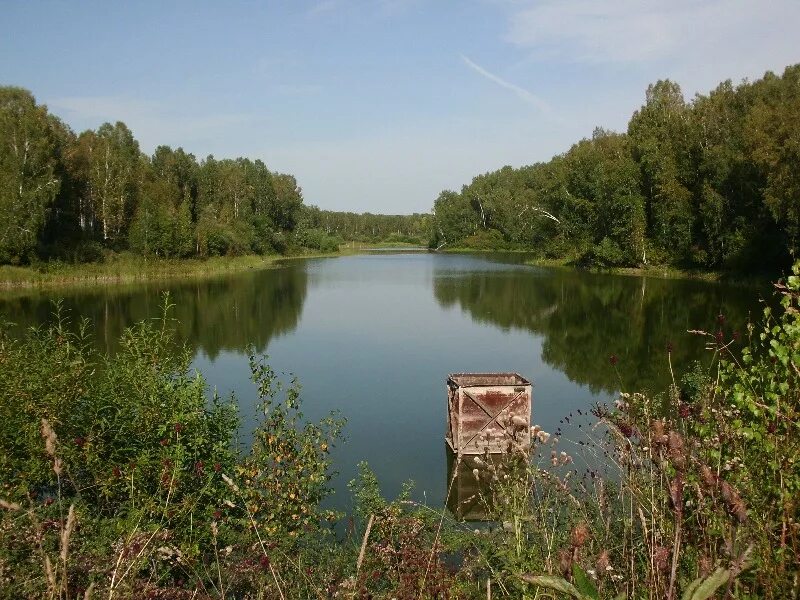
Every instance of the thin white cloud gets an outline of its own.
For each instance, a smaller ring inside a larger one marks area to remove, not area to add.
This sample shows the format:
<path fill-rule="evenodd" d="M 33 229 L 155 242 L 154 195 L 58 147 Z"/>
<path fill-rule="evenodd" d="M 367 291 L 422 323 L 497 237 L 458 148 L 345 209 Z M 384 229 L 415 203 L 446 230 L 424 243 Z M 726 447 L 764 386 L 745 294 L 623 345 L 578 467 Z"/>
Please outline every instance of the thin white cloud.
<path fill-rule="evenodd" d="M 785 65 L 800 61 L 800 47 L 797 43 L 797 26 L 800 21 L 800 1 L 791 0 L 657 0 L 526 0 L 514 4 L 509 12 L 509 27 L 504 39 L 541 61 L 557 60 L 600 66 L 636 67 L 656 75 L 677 78 L 690 91 L 705 91 L 721 80 L 760 77 L 766 69 L 781 71 Z"/>
<path fill-rule="evenodd" d="M 328 13 L 338 8 L 341 3 L 337 0 L 323 0 L 318 2 L 307 11 L 306 15 L 310 17 L 315 17 L 323 14 Z"/>
<path fill-rule="evenodd" d="M 529 91 L 502 78 L 488 71 L 465 56 L 461 54 L 461 58 L 467 66 L 489 80 L 513 92 L 524 101 L 534 106 L 543 112 L 550 112 L 550 108 L 547 103 Z"/>

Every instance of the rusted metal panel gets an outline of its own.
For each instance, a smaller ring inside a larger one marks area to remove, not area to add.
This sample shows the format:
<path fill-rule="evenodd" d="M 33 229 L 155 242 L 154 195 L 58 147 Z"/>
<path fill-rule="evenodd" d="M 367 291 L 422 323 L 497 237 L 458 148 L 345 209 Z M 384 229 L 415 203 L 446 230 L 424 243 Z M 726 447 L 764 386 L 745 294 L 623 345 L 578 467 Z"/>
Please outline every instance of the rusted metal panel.
<path fill-rule="evenodd" d="M 447 382 L 448 412 L 447 442 L 456 454 L 476 454 L 505 452 L 515 447 L 527 448 L 530 443 L 530 426 L 532 395 L 532 387 L 529 381 L 517 373 L 462 373 L 449 375 Z"/>

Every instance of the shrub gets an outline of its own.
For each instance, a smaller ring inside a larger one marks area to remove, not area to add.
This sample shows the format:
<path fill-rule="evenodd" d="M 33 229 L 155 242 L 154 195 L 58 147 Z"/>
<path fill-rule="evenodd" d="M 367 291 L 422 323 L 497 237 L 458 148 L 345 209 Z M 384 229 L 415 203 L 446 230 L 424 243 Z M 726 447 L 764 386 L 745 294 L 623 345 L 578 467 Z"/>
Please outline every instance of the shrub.
<path fill-rule="evenodd" d="M 260 357 L 251 356 L 252 373 L 265 411 L 252 449 L 242 455 L 236 444 L 238 417 L 235 401 L 207 395 L 204 379 L 189 370 L 190 353 L 174 343 L 168 302 L 158 324 L 139 323 L 124 332 L 115 355 L 104 355 L 92 347 L 90 323 L 71 324 L 58 307 L 54 326 L 32 330 L 24 339 L 13 340 L 5 329 L 0 330 L 0 396 L 8 400 L 0 404 L 0 553 L 0 598 L 74 597 L 90 586 L 109 596 L 142 597 L 168 590 L 173 598 L 183 589 L 223 596 L 228 592 L 246 596 L 260 590 L 282 591 L 297 586 L 298 597 L 312 592 L 307 577 L 298 576 L 297 556 L 301 547 L 305 557 L 315 553 L 333 515 L 319 506 L 328 492 L 329 450 L 338 438 L 341 422 L 330 417 L 315 425 L 302 420 L 298 385 L 292 384 L 283 398 L 274 374 Z M 274 569 L 284 571 L 279 580 Z"/>

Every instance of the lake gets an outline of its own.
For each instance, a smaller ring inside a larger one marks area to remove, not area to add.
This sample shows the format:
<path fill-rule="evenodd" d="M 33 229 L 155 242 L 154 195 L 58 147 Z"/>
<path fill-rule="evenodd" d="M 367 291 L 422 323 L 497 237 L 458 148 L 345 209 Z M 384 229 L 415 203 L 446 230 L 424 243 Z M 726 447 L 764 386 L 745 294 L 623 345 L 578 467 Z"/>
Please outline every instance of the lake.
<path fill-rule="evenodd" d="M 256 409 L 254 390 L 249 381 L 247 346 L 267 354 L 274 371 L 295 375 L 303 385 L 303 413 L 315 420 L 336 409 L 347 419 L 345 442 L 335 449 L 334 507 L 350 506 L 346 483 L 355 475 L 357 462 L 367 459 L 388 495 L 395 495 L 405 479 L 416 481 L 414 497 L 440 506 L 447 490 L 447 456 L 445 451 L 446 377 L 451 372 L 516 371 L 533 382 L 533 421 L 551 432 L 561 427 L 565 442 L 579 437 L 588 420 L 578 416 L 597 402 L 612 402 L 619 389 L 663 391 L 670 381 L 666 347 L 669 342 L 676 374 L 695 360 L 711 360 L 702 339 L 687 333 L 687 329 L 719 330 L 717 315 L 725 315 L 724 331 L 728 337 L 761 314 L 760 300 L 770 289 L 708 282 L 610 275 L 526 266 L 521 255 L 472 255 L 384 252 L 327 259 L 287 260 L 274 269 L 256 270 L 199 281 L 163 282 L 83 290 L 13 293 L 0 296 L 0 317 L 22 328 L 51 320 L 54 300 L 60 297 L 74 319 L 86 316 L 97 325 L 96 343 L 111 352 L 123 328 L 136 321 L 159 316 L 162 292 L 170 291 L 178 337 L 194 351 L 194 365 L 221 394 L 236 393 L 244 419 L 243 438 L 246 442 Z M 609 363 L 611 354 L 618 358 L 616 368 Z"/>

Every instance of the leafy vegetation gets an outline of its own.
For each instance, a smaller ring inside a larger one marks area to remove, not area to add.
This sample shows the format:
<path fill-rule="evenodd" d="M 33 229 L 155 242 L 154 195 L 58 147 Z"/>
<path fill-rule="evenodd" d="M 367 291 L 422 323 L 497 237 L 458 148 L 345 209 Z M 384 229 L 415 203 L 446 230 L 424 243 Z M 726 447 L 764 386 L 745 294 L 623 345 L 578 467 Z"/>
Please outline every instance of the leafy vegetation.
<path fill-rule="evenodd" d="M 788 66 L 781 77 L 768 72 L 762 79 L 734 86 L 728 80 L 707 95 L 699 95 L 687 103 L 677 83 L 661 80 L 647 89 L 645 104 L 631 117 L 626 134 L 599 129 L 549 162 L 514 169 L 508 167 L 476 177 L 459 192 L 443 191 L 434 204 L 432 248 L 531 249 L 545 258 L 567 259 L 580 264 L 610 267 L 664 264 L 701 268 L 778 272 L 788 267 L 798 250 L 800 223 L 798 203 L 797 151 L 800 65 Z"/>
<path fill-rule="evenodd" d="M 324 211 L 314 207 L 309 207 L 304 213 L 303 218 L 308 227 L 319 229 L 329 235 L 336 236 L 342 240 L 371 243 L 381 242 L 403 244 L 426 245 L 430 236 L 432 216 L 427 214 L 397 215 L 389 215 L 366 213 L 359 214 L 350 212 Z"/>
<path fill-rule="evenodd" d="M 93 349 L 88 342 L 89 323 L 70 324 L 60 309 L 52 326 L 14 338 L 6 328 L 0 338 L 0 394 L 11 401 L 0 406 L 0 597 L 63 598 L 96 594 L 118 597 L 185 598 L 486 598 L 488 587 L 493 597 L 648 598 L 793 598 L 800 590 L 800 504 L 800 414 L 800 262 L 791 277 L 776 286 L 782 300 L 779 310 L 765 309 L 764 320 L 738 333 L 722 314 L 712 330 L 693 332 L 714 357 L 710 365 L 693 367 L 659 396 L 623 392 L 613 407 L 599 406 L 572 419 L 584 420 L 585 437 L 571 441 L 534 425 L 530 452 L 510 448 L 506 455 L 455 458 L 448 495 L 452 494 L 458 477 L 470 478 L 489 523 L 478 528 L 411 500 L 410 485 L 392 502 L 381 497 L 377 479 L 364 463 L 351 487 L 355 510 L 343 538 L 331 526 L 340 517 L 323 508 L 330 472 L 330 450 L 339 438 L 341 422 L 332 416 L 314 424 L 303 418 L 296 381 L 282 391 L 271 368 L 252 351 L 250 366 L 263 411 L 252 448 L 238 448 L 236 404 L 207 394 L 202 377 L 188 372 L 189 353 L 174 346 L 174 325 L 165 306 L 163 318 L 125 330 L 113 356 Z M 664 347 L 665 368 L 671 373 L 673 347 Z M 612 354 L 609 369 L 616 372 L 622 359 Z"/>
<path fill-rule="evenodd" d="M 255 355 L 251 361 L 253 379 L 262 402 L 262 418 L 251 449 L 242 452 L 235 443 L 239 417 L 234 402 L 208 395 L 201 375 L 188 371 L 190 354 L 175 345 L 167 305 L 158 323 L 141 323 L 123 333 L 118 351 L 112 356 L 100 353 L 87 344 L 88 322 L 70 325 L 62 313 L 51 328 L 32 330 L 23 340 L 14 340 L 4 330 L 0 339 L 0 388 L 3 398 L 16 401 L 1 403 L 0 474 L 3 513 L 0 528 L 0 598 L 74 597 L 89 589 L 109 597 L 186 597 L 182 590 L 201 585 L 204 597 L 250 594 L 305 596 L 311 593 L 307 578 L 296 581 L 303 591 L 289 592 L 273 565 L 291 564 L 294 571 L 304 573 L 293 557 L 298 548 L 322 535 L 334 515 L 318 506 L 328 492 L 329 450 L 338 438 L 341 422 L 331 416 L 318 424 L 306 422 L 299 410 L 299 387 L 293 382 L 283 394 L 273 372 Z"/>
<path fill-rule="evenodd" d="M 262 161 L 244 158 L 218 159 L 210 155 L 201 161 L 181 148 L 158 146 L 151 157 L 142 153 L 132 132 L 123 122 L 107 123 L 76 135 L 25 89 L 0 86 L 0 265 L 34 265 L 44 260 L 71 263 L 92 263 L 114 258 L 117 252 L 128 251 L 143 257 L 167 259 L 253 254 L 298 253 L 304 248 L 322 252 L 336 252 L 343 240 L 372 241 L 394 240 L 420 243 L 428 238 L 427 215 L 391 216 L 331 212 L 304 205 L 301 189 L 293 176 L 270 171 Z"/>

